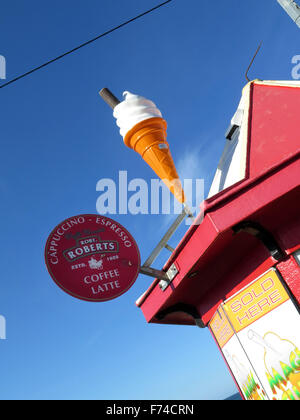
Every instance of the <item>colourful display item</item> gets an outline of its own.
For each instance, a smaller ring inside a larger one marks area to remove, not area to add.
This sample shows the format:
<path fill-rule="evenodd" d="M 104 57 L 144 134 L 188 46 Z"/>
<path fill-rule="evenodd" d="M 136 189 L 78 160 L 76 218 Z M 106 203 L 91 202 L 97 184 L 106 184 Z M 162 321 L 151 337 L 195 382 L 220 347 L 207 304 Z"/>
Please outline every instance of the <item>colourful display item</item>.
<path fill-rule="evenodd" d="M 161 118 L 152 118 L 139 123 L 126 134 L 124 141 L 127 146 L 140 154 L 143 159 L 153 170 L 156 174 L 166 185 L 175 196 L 180 203 L 184 203 L 186 200 L 170 150 L 167 140 L 167 124 L 165 120 Z"/>
<path fill-rule="evenodd" d="M 278 395 L 282 390 L 281 399 L 298 400 L 300 399 L 300 350 L 290 341 L 281 339 L 279 336 L 273 333 L 267 333 L 264 338 L 265 356 L 266 375 L 274 396 L 273 400 L 278 398 Z M 268 341 L 271 337 L 276 339 L 276 348 L 272 348 L 269 344 Z"/>
<path fill-rule="evenodd" d="M 167 140 L 167 124 L 160 111 L 153 102 L 141 96 L 126 91 L 124 94 L 124 100 L 117 105 L 114 109 L 113 115 L 117 120 L 117 124 L 120 128 L 120 133 L 124 140 L 125 145 L 137 152 L 156 174 L 166 185 L 180 203 L 185 203 L 186 199 L 182 187 L 170 150 Z"/>
<path fill-rule="evenodd" d="M 300 396 L 300 353 L 298 348 L 294 343 L 300 343 L 300 316 L 285 288 L 276 269 L 271 269 L 220 305 L 216 313 L 210 322 L 209 327 L 224 357 L 239 388 L 245 399 L 271 399 L 280 400 L 285 399 L 298 400 Z M 290 337 L 282 340 L 281 336 Z"/>
<path fill-rule="evenodd" d="M 253 366 L 250 363 L 244 348 L 242 347 L 230 322 L 224 311 L 224 307 L 220 306 L 214 317 L 212 319 L 209 325 L 210 330 L 216 341 L 230 370 L 243 398 L 249 400 L 262 400 L 266 399 L 266 394 L 262 386 L 254 372 Z"/>

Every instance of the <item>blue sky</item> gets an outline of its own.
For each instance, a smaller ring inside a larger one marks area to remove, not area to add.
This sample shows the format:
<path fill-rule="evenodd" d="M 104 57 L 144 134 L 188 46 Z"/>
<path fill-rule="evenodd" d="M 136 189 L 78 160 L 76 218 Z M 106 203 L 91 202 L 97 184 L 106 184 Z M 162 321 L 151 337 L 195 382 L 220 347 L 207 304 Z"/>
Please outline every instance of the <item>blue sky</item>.
<path fill-rule="evenodd" d="M 191 327 L 148 325 L 134 302 L 153 281 L 141 275 L 128 293 L 113 301 L 95 304 L 77 300 L 61 291 L 51 279 L 45 267 L 43 253 L 47 237 L 56 225 L 70 216 L 86 213 L 96 213 L 97 181 L 102 178 L 118 179 L 118 170 L 127 170 L 129 179 L 142 178 L 148 181 L 155 176 L 140 157 L 123 145 L 110 109 L 99 98 L 98 91 L 107 85 L 119 97 L 125 89 L 140 94 L 156 102 L 168 123 L 168 139 L 181 176 L 204 178 L 207 193 L 224 145 L 224 133 L 238 104 L 245 81 L 244 72 L 261 39 L 264 45 L 250 73 L 251 78 L 274 79 L 291 79 L 292 56 L 299 54 L 299 30 L 274 0 L 227 1 L 175 0 L 165 7 L 28 77 L 0 90 L 1 136 L 0 176 L 1 208 L 0 230 L 2 242 L 1 254 L 0 312 L 7 319 L 7 340 L 0 342 L 0 399 L 223 399 L 236 392 L 236 388 L 208 331 Z M 6 57 L 8 80 L 158 4 L 155 0 L 108 0 L 62 1 L 12 0 L 1 5 L 0 28 L 0 54 Z M 126 227 L 137 240 L 143 261 L 155 245 L 166 224 L 165 216 L 115 215 L 115 219 Z M 178 241 L 186 230 L 183 226 L 173 240 Z M 167 257 L 165 253 L 156 263 L 159 269 Z"/>

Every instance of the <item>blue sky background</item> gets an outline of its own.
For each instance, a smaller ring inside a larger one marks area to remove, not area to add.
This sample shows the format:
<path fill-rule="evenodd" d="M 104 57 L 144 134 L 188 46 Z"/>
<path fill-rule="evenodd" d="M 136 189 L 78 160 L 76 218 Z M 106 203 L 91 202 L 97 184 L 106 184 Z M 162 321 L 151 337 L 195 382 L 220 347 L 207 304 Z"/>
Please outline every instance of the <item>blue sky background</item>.
<path fill-rule="evenodd" d="M 84 213 L 96 213 L 96 182 L 102 178 L 118 179 L 118 170 L 127 170 L 129 179 L 142 178 L 148 181 L 155 176 L 141 158 L 123 145 L 110 109 L 99 98 L 98 91 L 107 85 L 119 98 L 124 90 L 135 92 L 155 101 L 168 122 L 168 139 L 181 176 L 204 178 L 207 193 L 224 145 L 224 133 L 238 104 L 245 81 L 245 71 L 260 41 L 265 42 L 250 74 L 252 78 L 273 79 L 291 79 L 291 58 L 300 53 L 298 29 L 274 0 L 213 0 L 175 0 L 166 6 L 74 54 L 0 91 L 0 113 L 1 141 L 0 170 L 1 216 L 0 220 L 1 252 L 0 312 L 7 319 L 7 341 L 0 341 L 0 399 L 223 399 L 236 392 L 236 388 L 208 331 L 191 327 L 148 325 L 134 302 L 153 281 L 142 275 L 128 293 L 113 301 L 97 304 L 79 301 L 62 292 L 51 279 L 45 267 L 43 252 L 48 235 L 57 224 L 71 216 Z M 8 80 L 158 4 L 159 0 L 108 0 L 62 1 L 12 0 L 1 5 L 0 28 L 0 54 L 6 57 Z M 126 227 L 135 238 L 140 248 L 142 260 L 146 258 L 171 220 L 164 216 L 116 216 L 115 219 Z M 178 241 L 186 230 L 183 226 L 173 240 Z M 166 257 L 165 253 L 156 264 L 160 269 Z"/>

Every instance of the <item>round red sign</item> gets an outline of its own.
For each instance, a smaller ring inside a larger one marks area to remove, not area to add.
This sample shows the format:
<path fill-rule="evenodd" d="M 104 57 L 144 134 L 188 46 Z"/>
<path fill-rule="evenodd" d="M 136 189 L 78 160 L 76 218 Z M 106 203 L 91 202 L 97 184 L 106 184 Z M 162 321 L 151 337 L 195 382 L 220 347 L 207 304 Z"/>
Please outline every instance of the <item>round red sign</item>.
<path fill-rule="evenodd" d="M 113 220 L 101 215 L 80 215 L 69 218 L 58 225 L 49 236 L 45 249 L 45 259 L 49 273 L 58 286 L 72 296 L 83 300 L 99 302 L 111 300 L 125 293 L 134 283 L 138 275 L 140 267 L 140 254 L 135 241 L 128 231 L 122 226 Z"/>

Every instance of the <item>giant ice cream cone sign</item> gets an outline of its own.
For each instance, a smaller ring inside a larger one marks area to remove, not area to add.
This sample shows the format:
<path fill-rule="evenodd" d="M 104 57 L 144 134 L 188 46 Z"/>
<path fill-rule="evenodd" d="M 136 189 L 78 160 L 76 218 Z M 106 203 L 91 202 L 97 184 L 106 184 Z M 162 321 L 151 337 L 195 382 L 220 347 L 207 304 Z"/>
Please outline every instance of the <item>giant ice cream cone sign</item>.
<path fill-rule="evenodd" d="M 167 139 L 167 122 L 162 118 L 162 114 L 153 102 L 142 97 L 128 92 L 124 92 L 124 100 L 118 103 L 116 100 L 108 102 L 114 110 L 113 114 L 120 129 L 120 133 L 124 140 L 125 145 L 140 154 L 143 159 L 153 170 L 157 175 L 167 186 L 179 202 L 185 203 L 185 197 L 171 153 Z M 106 89 L 100 93 L 102 97 L 107 95 L 108 90 Z"/>

